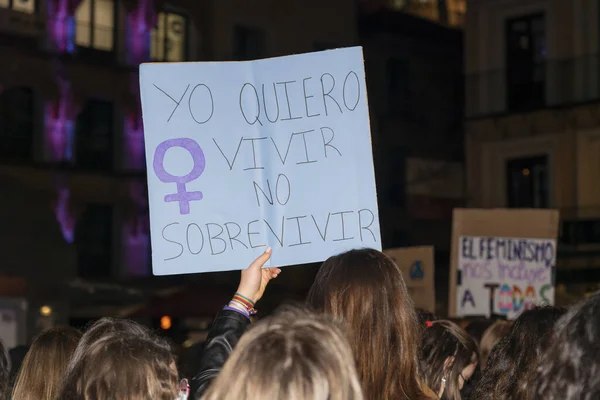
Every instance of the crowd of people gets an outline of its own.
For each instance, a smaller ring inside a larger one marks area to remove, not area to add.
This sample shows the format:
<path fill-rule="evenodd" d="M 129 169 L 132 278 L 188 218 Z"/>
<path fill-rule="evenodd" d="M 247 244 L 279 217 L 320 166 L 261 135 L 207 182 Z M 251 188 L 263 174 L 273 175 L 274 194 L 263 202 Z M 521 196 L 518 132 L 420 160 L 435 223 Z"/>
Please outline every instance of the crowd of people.
<path fill-rule="evenodd" d="M 270 281 L 280 275 L 280 268 L 262 268 L 272 253 L 269 249 L 242 272 L 238 290 L 212 323 L 196 374 L 188 381 L 179 376 L 176 360 L 169 344 L 146 328 L 132 321 L 106 318 L 97 321 L 83 333 L 68 327 L 51 329 L 40 334 L 32 344 L 13 382 L 10 378 L 10 360 L 4 348 L 0 354 L 0 400 L 180 400 L 184 399 L 209 400 L 363 400 L 478 399 L 487 400 L 585 400 L 600 399 L 600 294 L 567 310 L 548 306 L 526 310 L 514 321 L 475 321 L 466 326 L 415 309 L 398 266 L 380 251 L 366 249 L 349 251 L 329 258 L 320 268 L 303 306 L 284 306 L 271 316 L 257 319 L 255 307 Z"/>

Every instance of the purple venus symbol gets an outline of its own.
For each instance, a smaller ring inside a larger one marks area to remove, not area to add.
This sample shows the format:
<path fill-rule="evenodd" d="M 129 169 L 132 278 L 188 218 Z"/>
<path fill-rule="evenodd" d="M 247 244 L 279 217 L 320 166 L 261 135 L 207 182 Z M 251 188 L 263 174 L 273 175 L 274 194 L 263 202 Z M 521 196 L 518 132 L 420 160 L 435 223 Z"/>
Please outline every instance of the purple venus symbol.
<path fill-rule="evenodd" d="M 187 191 L 186 184 L 191 182 L 200 177 L 205 168 L 205 156 L 199 144 L 193 140 L 188 138 L 178 138 L 167 140 L 159 144 L 156 149 L 153 162 L 153 168 L 158 178 L 165 183 L 176 183 L 177 189 L 176 193 L 165 195 L 164 202 L 179 202 L 180 214 L 185 215 L 190 213 L 190 201 L 198 200 L 202 200 L 203 196 L 202 192 L 198 191 L 192 192 Z M 185 149 L 191 154 L 194 164 L 193 168 L 187 175 L 181 176 L 174 176 L 167 172 L 164 167 L 164 158 L 167 150 L 174 147 L 180 147 Z"/>

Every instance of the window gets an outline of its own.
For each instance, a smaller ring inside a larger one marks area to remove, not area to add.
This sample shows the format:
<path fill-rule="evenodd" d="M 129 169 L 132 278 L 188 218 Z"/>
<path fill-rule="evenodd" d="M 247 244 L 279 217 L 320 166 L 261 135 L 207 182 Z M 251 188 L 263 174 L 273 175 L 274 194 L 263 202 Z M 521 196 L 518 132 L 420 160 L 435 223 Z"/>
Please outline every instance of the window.
<path fill-rule="evenodd" d="M 34 97 L 33 92 L 30 88 L 16 87 L 5 89 L 0 95 L 0 157 L 4 159 L 21 160 L 27 160 L 31 157 L 33 145 L 34 127 Z"/>
<path fill-rule="evenodd" d="M 265 33 L 259 29 L 236 26 L 234 33 L 234 60 L 250 60 L 262 58 L 266 57 L 266 44 Z"/>
<path fill-rule="evenodd" d="M 181 15 L 173 13 L 168 13 L 160 12 L 157 17 L 157 24 L 151 33 L 151 59 L 155 61 L 177 62 L 186 60 L 186 48 L 187 22 L 185 17 Z"/>
<path fill-rule="evenodd" d="M 34 13 L 36 10 L 36 0 L 0 0 L 0 8 L 6 8 L 11 9 L 15 11 L 22 12 L 30 14 Z"/>
<path fill-rule="evenodd" d="M 89 100 L 84 108 L 77 118 L 76 123 L 76 162 L 77 166 L 88 169 L 105 170 L 111 169 L 112 165 L 113 119 L 113 106 L 112 102 L 97 100 Z"/>
<path fill-rule="evenodd" d="M 506 164 L 507 184 L 507 203 L 509 208 L 546 208 L 549 206 L 548 195 L 548 159 L 547 155 L 541 155 L 527 158 L 523 158 L 508 160 Z"/>
<path fill-rule="evenodd" d="M 545 86 L 546 74 L 545 69 L 546 47 L 545 19 L 543 13 L 506 21 L 506 68 L 507 104 L 509 111 L 526 111 L 545 106 Z"/>
<path fill-rule="evenodd" d="M 444 4 L 443 0 L 441 3 L 439 0 L 391 0 L 391 4 L 392 8 L 418 16 L 424 18 L 435 21 L 439 21 L 439 8 L 440 2 L 443 6 Z"/>
<path fill-rule="evenodd" d="M 112 264 L 112 248 L 113 210 L 112 206 L 103 205 L 89 204 L 76 227 L 76 234 L 75 241 L 77 249 L 78 259 L 78 269 L 80 277 L 87 278 L 111 277 Z"/>
<path fill-rule="evenodd" d="M 400 58 L 392 58 L 387 61 L 386 70 L 387 68 L 388 94 L 388 102 L 391 113 L 404 114 L 410 113 L 411 97 L 410 72 L 410 63 L 408 59 Z"/>
<path fill-rule="evenodd" d="M 389 154 L 389 176 L 390 204 L 394 207 L 404 208 L 406 205 L 406 163 L 407 153 L 405 147 L 397 147 Z"/>
<path fill-rule="evenodd" d="M 446 4 L 448 16 L 448 21 L 449 25 L 454 26 L 463 26 L 466 14 L 467 0 L 446 0 Z"/>
<path fill-rule="evenodd" d="M 111 51 L 114 49 L 115 11 L 115 2 L 112 0 L 82 0 L 75 13 L 76 25 L 75 42 L 78 46 L 103 51 Z"/>

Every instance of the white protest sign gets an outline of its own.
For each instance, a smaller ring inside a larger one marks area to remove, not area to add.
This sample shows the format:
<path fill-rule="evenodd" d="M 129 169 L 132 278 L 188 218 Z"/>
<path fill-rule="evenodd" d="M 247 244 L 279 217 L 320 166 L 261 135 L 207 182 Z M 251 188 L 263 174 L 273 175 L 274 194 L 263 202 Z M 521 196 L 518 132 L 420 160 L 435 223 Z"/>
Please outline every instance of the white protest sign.
<path fill-rule="evenodd" d="M 492 314 L 505 315 L 510 319 L 515 318 L 521 311 L 530 309 L 537 305 L 554 305 L 553 277 L 556 258 L 556 239 L 537 239 L 461 236 L 459 240 L 458 256 L 458 269 L 460 277 L 456 293 L 457 316 L 482 315 L 488 317 Z"/>
<path fill-rule="evenodd" d="M 336 253 L 358 247 L 381 248 L 362 48 L 358 47 L 247 62 L 164 63 L 144 64 L 139 68 L 149 189 L 153 272 L 158 275 L 243 269 L 269 246 L 274 249 L 269 265 L 281 266 L 321 261 Z"/>

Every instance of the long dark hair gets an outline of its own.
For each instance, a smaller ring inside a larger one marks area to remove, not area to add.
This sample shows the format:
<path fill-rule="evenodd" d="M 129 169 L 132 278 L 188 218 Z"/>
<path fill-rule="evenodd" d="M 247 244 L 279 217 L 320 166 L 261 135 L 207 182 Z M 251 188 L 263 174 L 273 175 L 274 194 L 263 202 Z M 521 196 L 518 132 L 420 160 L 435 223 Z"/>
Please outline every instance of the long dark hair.
<path fill-rule="evenodd" d="M 312 308 L 330 315 L 342 323 L 347 331 L 348 337 L 357 365 L 366 399 L 407 399 L 414 400 L 426 397 L 422 391 L 418 373 L 418 351 L 419 337 L 421 330 L 417 322 L 415 311 L 400 269 L 392 260 L 379 251 L 367 249 L 349 251 L 330 258 L 322 265 L 310 290 L 307 301 Z"/>
<path fill-rule="evenodd" d="M 538 360 L 548 344 L 554 326 L 557 320 L 565 313 L 564 309 L 553 307 L 539 307 L 532 310 L 524 311 L 515 321 L 508 335 L 499 341 L 492 350 L 482 377 L 473 394 L 473 398 L 485 400 L 530 400 L 529 394 Z"/>
<path fill-rule="evenodd" d="M 563 400 L 596 399 L 600 398 L 600 294 L 595 296 L 573 308 L 557 323 L 551 345 L 538 366 L 533 389 L 533 398 L 548 400 Z"/>
<path fill-rule="evenodd" d="M 469 365 L 477 362 L 477 344 L 462 328 L 450 321 L 441 320 L 432 322 L 428 328 L 423 332 L 421 349 L 420 366 L 426 384 L 436 393 L 440 392 L 443 377 L 445 381 L 445 388 L 441 399 L 456 400 L 461 400 L 459 381 L 461 373 Z M 451 362 L 446 361 L 453 358 Z"/>

